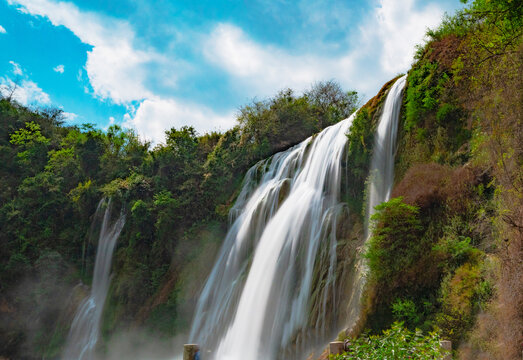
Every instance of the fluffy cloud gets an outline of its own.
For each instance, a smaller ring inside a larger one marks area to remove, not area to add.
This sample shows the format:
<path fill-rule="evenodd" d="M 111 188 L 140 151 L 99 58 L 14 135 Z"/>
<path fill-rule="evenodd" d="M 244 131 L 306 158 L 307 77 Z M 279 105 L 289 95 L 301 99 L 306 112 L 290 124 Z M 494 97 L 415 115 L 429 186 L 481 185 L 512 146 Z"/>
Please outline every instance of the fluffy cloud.
<path fill-rule="evenodd" d="M 19 5 L 19 10 L 32 15 L 46 17 L 54 26 L 65 26 L 70 30 L 83 42 L 93 47 L 88 53 L 85 68 L 95 95 L 105 99 L 109 98 L 117 104 L 124 104 L 128 102 L 144 99 L 152 94 L 145 88 L 146 75 L 144 65 L 156 58 L 161 59 L 160 55 L 149 49 L 138 49 L 134 46 L 135 42 L 135 34 L 129 23 L 117 19 L 105 17 L 99 14 L 81 11 L 73 3 L 59 2 L 44 0 L 8 0 L 10 4 Z"/>
<path fill-rule="evenodd" d="M 4 27 L 0 25 L 0 34 L 6 34 L 7 32 Z"/>
<path fill-rule="evenodd" d="M 350 24 L 350 45 L 345 52 L 341 51 L 334 56 L 319 53 L 316 41 L 322 41 L 320 36 L 306 46 L 297 46 L 303 50 L 298 51 L 269 44 L 261 44 L 251 38 L 239 27 L 226 23 L 217 24 L 209 33 L 195 36 L 203 40 L 192 43 L 192 50 L 202 53 L 205 61 L 219 69 L 227 76 L 230 83 L 247 98 L 268 96 L 285 87 L 303 90 L 318 80 L 336 79 L 346 88 L 354 88 L 372 95 L 382 83 L 400 72 L 407 70 L 411 62 L 415 44 L 422 41 L 426 27 L 437 24 L 443 12 L 439 5 L 422 5 L 420 0 L 379 0 L 377 6 L 358 24 Z M 209 108 L 195 104 L 184 104 L 179 100 L 154 90 L 160 88 L 152 84 L 162 82 L 169 77 L 169 84 L 162 84 L 172 89 L 175 85 L 176 60 L 146 46 L 141 46 L 132 25 L 127 21 L 81 10 L 72 3 L 49 0 L 7 0 L 26 13 L 47 18 L 54 26 L 66 26 L 83 42 L 93 47 L 88 52 L 84 73 L 89 81 L 95 96 L 125 106 L 128 113 L 125 118 L 125 125 L 134 128 L 144 137 L 160 143 L 164 137 L 164 130 L 173 126 L 191 125 L 201 132 L 218 128 L 226 129 L 233 124 L 233 111 L 218 113 Z M 342 3 L 334 11 L 332 6 L 321 6 L 311 1 L 301 1 L 298 6 L 303 18 L 309 19 L 309 25 L 321 29 L 327 34 L 332 23 L 343 24 L 350 8 Z"/>
<path fill-rule="evenodd" d="M 26 106 L 33 105 L 47 105 L 51 103 L 49 95 L 42 90 L 36 83 L 30 80 L 23 80 L 19 82 L 15 82 L 7 77 L 5 78 L 0 78 L 0 93 L 3 96 L 12 96 L 12 98 L 21 104 Z"/>
<path fill-rule="evenodd" d="M 64 65 L 59 65 L 53 68 L 54 71 L 59 73 L 62 74 L 63 74 L 65 70 Z"/>
<path fill-rule="evenodd" d="M 304 89 L 315 81 L 335 78 L 345 87 L 356 88 L 361 91 L 376 91 L 378 86 L 398 73 L 407 70 L 413 58 L 415 45 L 422 42 L 427 28 L 439 23 L 443 11 L 438 5 L 430 4 L 418 9 L 416 0 L 406 0 L 399 4 L 394 0 L 381 0 L 365 21 L 360 24 L 358 36 L 354 38 L 352 46 L 344 53 L 335 57 L 304 53 L 294 54 L 285 49 L 257 43 L 251 39 L 239 28 L 230 24 L 218 24 L 204 42 L 203 51 L 207 60 L 224 70 L 253 95 L 272 95 L 276 90 L 286 87 Z M 315 17 L 321 22 L 325 18 L 316 7 L 311 7 L 315 12 Z M 314 44 L 310 44 L 310 48 L 314 48 Z"/>
<path fill-rule="evenodd" d="M 36 83 L 27 78 L 24 74 L 21 66 L 17 63 L 13 61 L 9 61 L 13 68 L 12 72 L 15 77 L 15 81 L 8 77 L 0 77 L 0 95 L 4 97 L 9 97 L 23 105 L 27 106 L 32 105 L 48 105 L 51 103 L 49 95 L 42 90 Z"/>
<path fill-rule="evenodd" d="M 148 65 L 157 64 L 161 71 L 171 67 L 172 62 L 152 49 L 145 49 L 136 47 L 136 34 L 128 22 L 88 12 L 82 11 L 72 3 L 56 2 L 49 0 L 7 0 L 12 4 L 18 5 L 20 11 L 36 16 L 46 17 L 54 26 L 65 26 L 70 30 L 83 42 L 94 47 L 88 53 L 85 71 L 95 95 L 103 99 L 111 99 L 115 104 L 125 105 L 130 112 L 124 117 L 124 126 L 136 129 L 139 135 L 156 143 L 163 141 L 165 128 L 193 125 L 200 132 L 220 128 L 225 129 L 231 126 L 233 117 L 226 115 L 217 115 L 206 107 L 195 105 L 185 105 L 175 99 L 160 97 L 145 84 L 152 74 L 147 71 Z M 171 71 L 169 80 L 172 84 L 174 76 Z M 60 72 L 64 69 L 59 66 L 53 69 Z"/>
<path fill-rule="evenodd" d="M 77 119 L 78 117 L 78 115 L 74 113 L 68 112 L 62 112 L 62 115 L 66 121 L 70 121 L 71 122 Z"/>
<path fill-rule="evenodd" d="M 412 61 L 415 49 L 415 45 L 421 43 L 428 28 L 436 26 L 440 22 L 443 11 L 440 7 L 435 4 L 429 4 L 418 10 L 416 6 L 415 0 L 405 0 L 401 2 L 401 6 L 398 6 L 398 2 L 394 0 L 381 0 L 380 5 L 375 12 L 375 18 L 371 20 L 376 26 L 370 25 L 369 29 L 375 29 L 374 37 L 375 35 L 381 44 L 381 52 L 380 61 L 385 71 L 391 73 L 403 71 L 409 67 Z"/>
<path fill-rule="evenodd" d="M 225 130 L 231 128 L 234 124 L 234 113 L 221 114 L 217 114 L 210 109 L 200 105 L 182 103 L 173 99 L 152 98 L 144 100 L 134 112 L 130 114 L 126 114 L 124 118 L 124 126 L 136 129 L 139 136 L 155 143 L 159 143 L 163 141 L 165 137 L 165 130 L 169 129 L 173 127 L 179 128 L 185 125 L 192 125 L 201 133 L 216 130 Z"/>
<path fill-rule="evenodd" d="M 204 43 L 203 47 L 205 56 L 209 62 L 213 63 L 227 72 L 248 87 L 250 92 L 265 96 L 273 93 L 277 90 L 287 87 L 298 89 L 304 89 L 315 81 L 332 78 L 337 73 L 344 71 L 344 77 L 352 75 L 352 60 L 350 55 L 335 59 L 324 57 L 312 56 L 305 54 L 293 55 L 283 49 L 272 46 L 264 46 L 254 42 L 239 28 L 230 24 L 219 24 L 211 33 Z"/>

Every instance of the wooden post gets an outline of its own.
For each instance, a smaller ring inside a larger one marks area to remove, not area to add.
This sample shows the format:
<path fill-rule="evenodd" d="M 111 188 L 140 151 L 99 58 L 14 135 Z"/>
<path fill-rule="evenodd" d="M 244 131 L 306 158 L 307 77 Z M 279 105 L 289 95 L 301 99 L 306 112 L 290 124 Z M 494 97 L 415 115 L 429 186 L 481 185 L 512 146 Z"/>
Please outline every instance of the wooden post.
<path fill-rule="evenodd" d="M 196 360 L 196 354 L 198 353 L 199 349 L 198 345 L 196 344 L 186 344 L 184 345 L 183 360 Z"/>
<path fill-rule="evenodd" d="M 441 340 L 440 342 L 440 346 L 442 349 L 447 351 L 445 356 L 444 359 L 445 360 L 452 360 L 452 342 L 448 340 Z"/>
<path fill-rule="evenodd" d="M 342 354 L 344 351 L 344 342 L 340 341 L 336 341 L 334 342 L 330 342 L 329 347 L 329 355 L 335 355 Z"/>

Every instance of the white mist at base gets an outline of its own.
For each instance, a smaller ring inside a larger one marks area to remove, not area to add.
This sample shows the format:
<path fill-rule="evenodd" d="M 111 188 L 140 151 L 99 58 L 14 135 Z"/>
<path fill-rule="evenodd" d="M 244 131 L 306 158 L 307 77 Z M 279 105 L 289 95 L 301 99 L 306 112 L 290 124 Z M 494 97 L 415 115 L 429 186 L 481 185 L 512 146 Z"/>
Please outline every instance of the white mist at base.
<path fill-rule="evenodd" d="M 99 237 L 92 284 L 91 293 L 80 305 L 72 323 L 63 357 L 64 360 L 89 360 L 93 358 L 94 349 L 99 337 L 101 318 L 109 286 L 109 277 L 113 253 L 117 239 L 125 223 L 125 217 L 122 213 L 117 220 L 112 224 L 110 223 L 111 207 L 110 199 L 104 213 Z M 99 204 L 94 218 L 103 210 L 104 198 Z"/>

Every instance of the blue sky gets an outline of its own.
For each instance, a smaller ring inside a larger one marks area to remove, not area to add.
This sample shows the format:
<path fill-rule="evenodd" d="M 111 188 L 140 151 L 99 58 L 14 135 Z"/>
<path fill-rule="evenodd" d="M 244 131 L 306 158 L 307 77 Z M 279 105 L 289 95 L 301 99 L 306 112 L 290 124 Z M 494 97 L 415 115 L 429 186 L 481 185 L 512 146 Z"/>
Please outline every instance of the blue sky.
<path fill-rule="evenodd" d="M 113 1 L 90 0 L 74 1 L 34 0 L 0 0 L 0 92 L 17 81 L 18 87 L 15 96 L 20 103 L 33 106 L 53 106 L 62 108 L 71 124 L 94 123 L 102 129 L 113 123 L 136 129 L 142 138 L 158 142 L 163 141 L 163 130 L 192 124 L 200 133 L 212 130 L 225 130 L 234 125 L 234 118 L 238 108 L 255 98 L 263 99 L 288 86 L 301 93 L 316 81 L 335 79 L 346 89 L 355 89 L 366 98 L 373 96 L 384 82 L 410 67 L 415 44 L 422 42 L 426 28 L 438 24 L 444 12 L 452 12 L 462 4 L 457 0 L 378 0 L 370 1 L 348 0 L 203 0 L 149 1 L 145 0 Z"/>

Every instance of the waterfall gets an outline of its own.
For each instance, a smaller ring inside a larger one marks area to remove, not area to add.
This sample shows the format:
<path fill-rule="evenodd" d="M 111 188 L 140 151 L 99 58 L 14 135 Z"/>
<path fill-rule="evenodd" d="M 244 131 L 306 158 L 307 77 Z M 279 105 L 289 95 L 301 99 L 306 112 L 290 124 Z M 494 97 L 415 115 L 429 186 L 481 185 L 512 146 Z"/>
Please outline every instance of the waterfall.
<path fill-rule="evenodd" d="M 376 206 L 385 201 L 389 200 L 392 189 L 394 178 L 394 163 L 397 146 L 396 141 L 402 98 L 402 94 L 406 81 L 406 75 L 397 79 L 390 89 L 385 101 L 375 134 L 373 148 L 373 154 L 370 167 L 367 189 L 367 198 L 365 222 L 365 230 L 364 239 L 367 240 L 370 236 L 370 218 L 374 214 Z M 350 309 L 346 326 L 350 329 L 357 325 L 361 320 L 361 306 L 360 301 L 364 287 L 365 281 L 365 274 L 368 270 L 364 259 L 360 258 L 355 267 L 355 273 L 352 284 L 352 295 L 348 303 Z"/>
<path fill-rule="evenodd" d="M 326 308 L 327 300 L 334 290 L 334 275 L 332 270 L 325 276 L 321 287 L 313 289 L 314 267 L 334 268 L 336 260 L 336 221 L 343 207 L 340 201 L 342 166 L 347 138 L 346 134 L 352 122 L 352 117 L 330 127 L 290 149 L 258 163 L 247 173 L 242 191 L 231 213 L 233 222 L 215 265 L 200 297 L 190 337 L 202 345 L 204 356 L 209 349 L 213 359 L 271 359 L 291 344 L 299 333 L 306 334 L 309 329 L 323 328 L 325 320 L 323 315 L 319 316 L 313 325 L 309 323 L 310 298 L 312 290 L 316 290 L 318 302 Z M 328 250 L 326 256 L 320 256 L 320 248 Z"/>
<path fill-rule="evenodd" d="M 111 200 L 109 200 L 104 210 L 105 199 L 102 199 L 98 205 L 94 219 L 96 220 L 101 214 L 104 211 L 99 237 L 92 284 L 91 293 L 80 305 L 72 323 L 63 357 L 64 360 L 69 360 L 92 359 L 94 349 L 99 337 L 101 318 L 110 282 L 109 278 L 113 252 L 115 247 L 116 241 L 125 223 L 125 217 L 122 212 L 116 221 L 111 224 Z"/>
<path fill-rule="evenodd" d="M 347 139 L 346 135 L 352 123 L 354 115 L 291 148 L 258 163 L 246 173 L 243 187 L 230 214 L 231 226 L 212 271 L 199 297 L 190 335 L 190 341 L 201 345 L 202 358 L 217 360 L 300 359 L 306 357 L 307 350 L 335 335 L 343 324 L 336 324 L 336 298 L 337 234 L 338 222 L 346 220 L 342 215 L 348 211 L 340 199 L 342 169 Z M 373 177 L 369 191 L 369 209 L 389 197 L 392 183 L 396 132 L 402 91 L 405 81 L 403 76 L 392 87 L 386 100 L 376 135 L 375 151 L 371 166 Z M 355 275 L 351 299 L 345 302 L 358 312 L 362 281 Z M 356 268 L 354 274 L 360 274 Z"/>
<path fill-rule="evenodd" d="M 366 229 L 366 237 L 369 237 L 368 225 L 371 217 L 374 212 L 374 207 L 385 201 L 389 200 L 392 188 L 394 177 L 394 166 L 398 125 L 402 99 L 402 93 L 406 80 L 406 74 L 395 81 L 387 96 L 376 132 L 374 141 L 373 154 L 370 170 L 370 180 L 368 190 L 367 212 L 366 221 L 367 225 Z"/>

